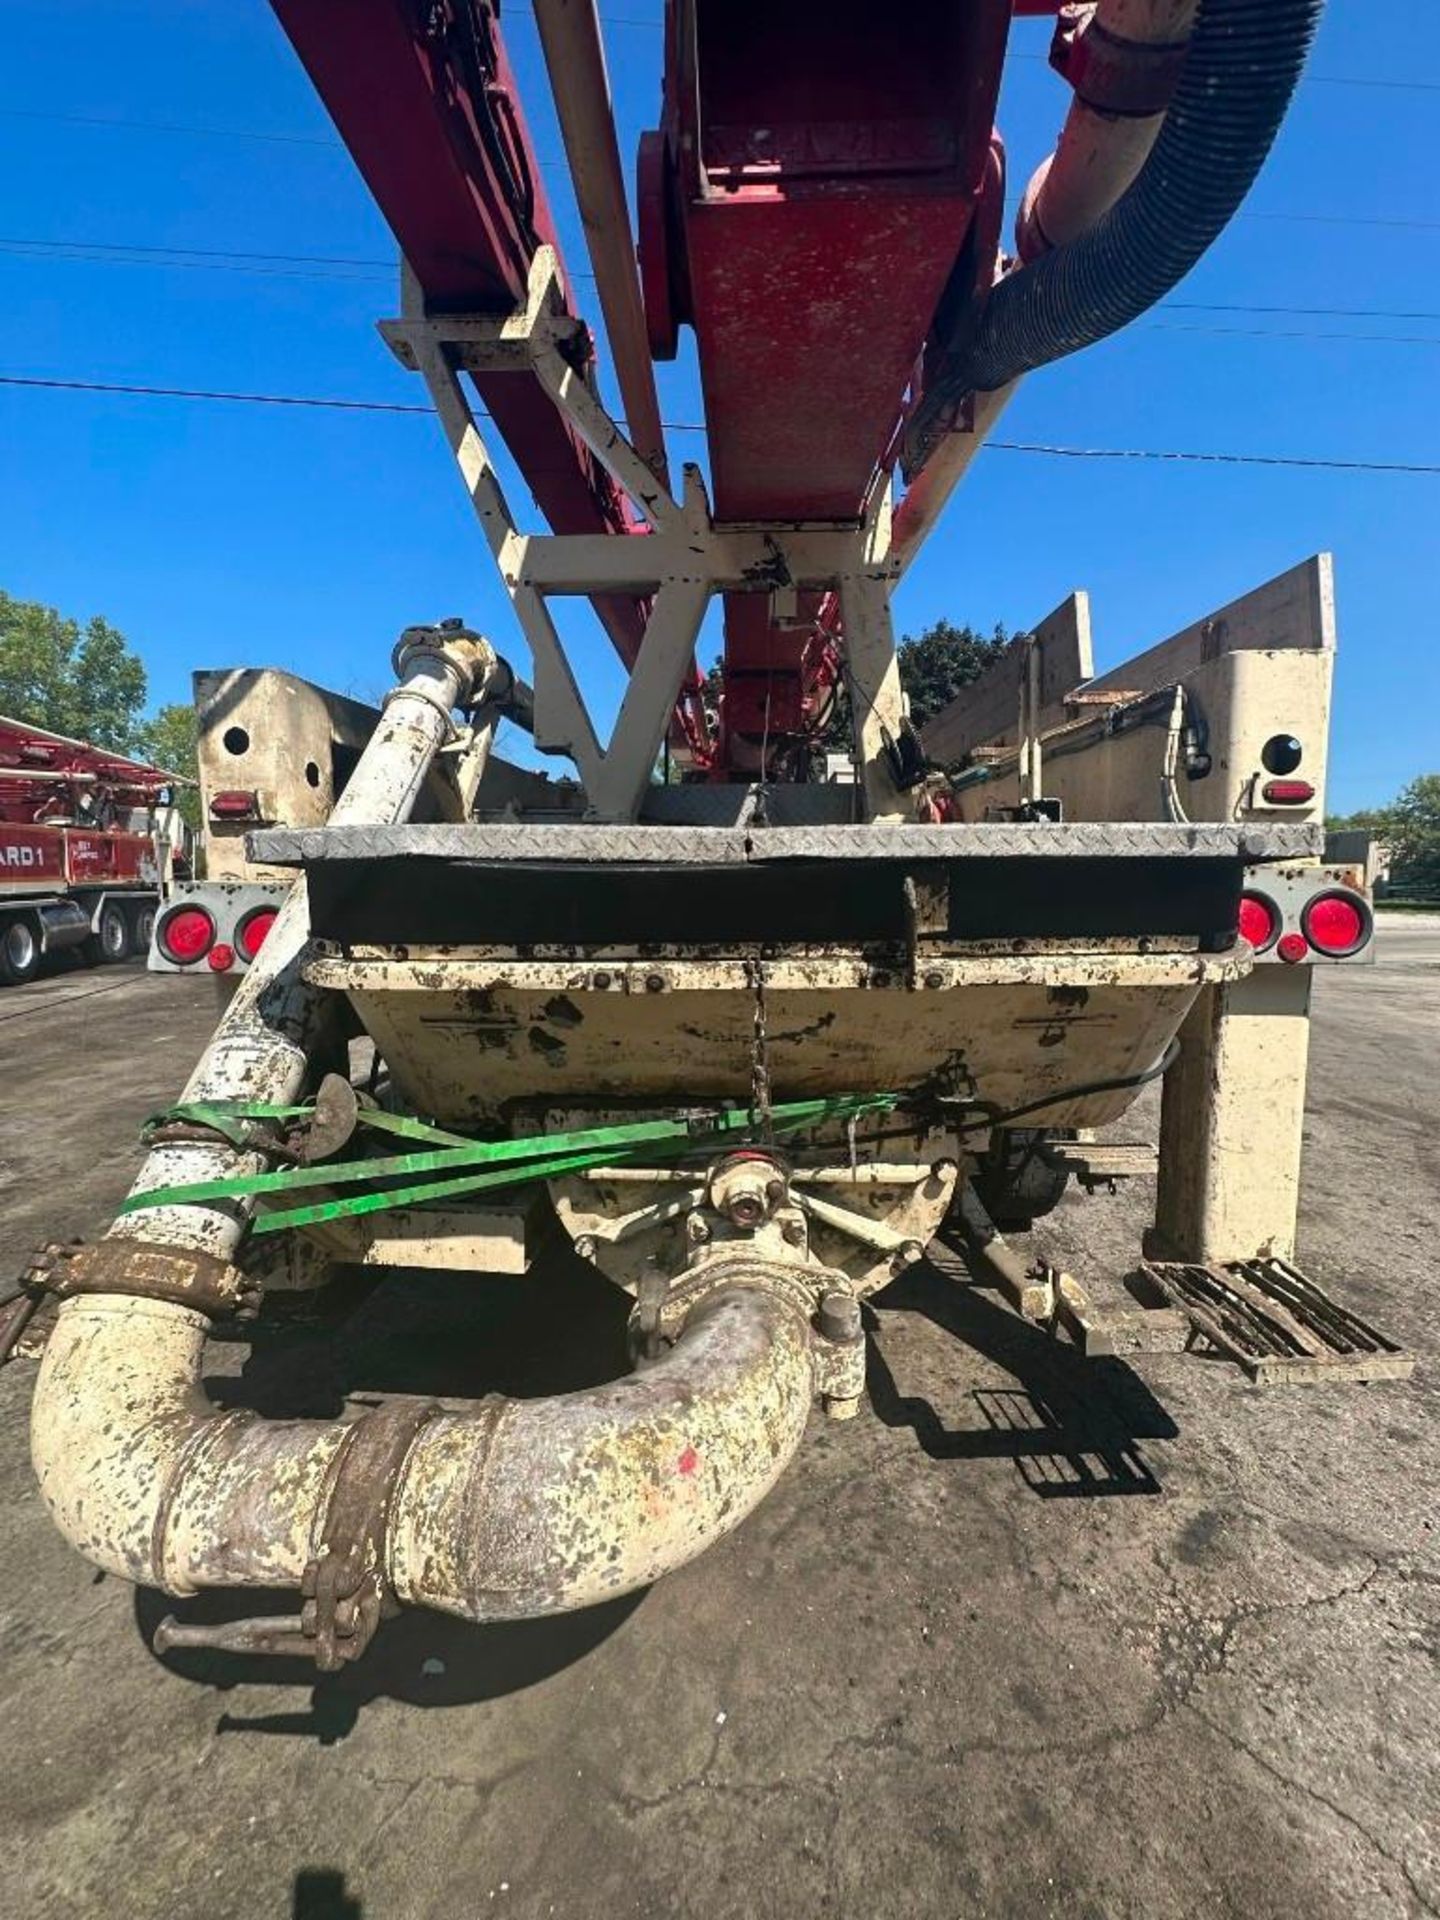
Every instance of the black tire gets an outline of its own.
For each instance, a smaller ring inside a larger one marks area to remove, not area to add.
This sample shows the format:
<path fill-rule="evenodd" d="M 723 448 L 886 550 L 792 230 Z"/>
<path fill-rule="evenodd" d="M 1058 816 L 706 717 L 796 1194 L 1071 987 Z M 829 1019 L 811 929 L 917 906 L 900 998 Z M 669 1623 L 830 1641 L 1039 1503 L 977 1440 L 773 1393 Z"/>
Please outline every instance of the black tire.
<path fill-rule="evenodd" d="M 133 912 L 131 919 L 131 951 L 147 955 L 152 947 L 157 911 L 153 904 L 141 903 Z"/>
<path fill-rule="evenodd" d="M 35 977 L 42 957 L 38 935 L 34 924 L 24 915 L 0 923 L 0 985 L 23 985 Z"/>
<path fill-rule="evenodd" d="M 101 909 L 95 930 L 84 943 L 85 957 L 90 965 L 114 964 L 124 960 L 132 950 L 130 926 L 122 906 L 114 901 L 107 901 Z"/>
<path fill-rule="evenodd" d="M 1069 1180 L 1068 1170 L 1052 1165 L 1043 1155 L 1047 1140 L 1066 1136 L 1029 1129 L 1001 1130 L 973 1177 L 974 1190 L 1000 1232 L 1029 1232 L 1035 1219 L 1052 1211 L 1063 1195 Z"/>

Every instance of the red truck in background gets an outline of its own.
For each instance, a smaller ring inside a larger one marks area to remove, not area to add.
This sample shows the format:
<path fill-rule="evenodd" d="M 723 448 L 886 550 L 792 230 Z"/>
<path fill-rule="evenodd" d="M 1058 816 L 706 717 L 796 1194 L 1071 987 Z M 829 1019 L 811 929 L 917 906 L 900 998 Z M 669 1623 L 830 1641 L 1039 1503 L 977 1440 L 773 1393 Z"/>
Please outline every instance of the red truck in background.
<path fill-rule="evenodd" d="M 110 751 L 0 715 L 0 987 L 30 981 L 47 952 L 77 948 L 89 964 L 111 963 L 148 948 L 157 911 L 173 874 L 184 834 L 173 802 L 177 776 Z"/>

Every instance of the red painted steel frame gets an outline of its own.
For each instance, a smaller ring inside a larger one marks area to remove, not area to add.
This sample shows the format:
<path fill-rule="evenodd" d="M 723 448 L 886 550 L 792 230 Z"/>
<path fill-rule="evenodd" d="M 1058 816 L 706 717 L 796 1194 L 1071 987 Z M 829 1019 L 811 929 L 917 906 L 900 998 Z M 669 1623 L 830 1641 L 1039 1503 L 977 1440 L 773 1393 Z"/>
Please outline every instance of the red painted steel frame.
<path fill-rule="evenodd" d="M 1010 16 L 1010 0 L 897 0 L 887 9 L 852 0 L 668 0 L 664 126 L 641 149 L 641 255 L 654 344 L 663 353 L 683 320 L 697 333 L 716 517 L 738 521 L 856 519 L 902 415 L 906 394 L 937 310 L 953 282 L 991 162 L 993 116 Z M 727 600 L 723 760 L 754 764 L 757 742 L 813 734 L 828 704 L 836 663 L 811 626 L 772 627 L 763 602 L 739 594 Z"/>
<path fill-rule="evenodd" d="M 524 302 L 530 261 L 538 244 L 561 250 L 495 14 L 487 0 L 416 0 L 271 0 L 277 15 L 392 230 L 432 312 L 507 313 Z M 644 529 L 625 496 L 582 444 L 532 374 L 509 372 L 474 375 L 475 386 L 552 529 L 564 533 L 639 533 Z M 595 607 L 622 659 L 633 665 L 644 629 L 647 605 L 627 597 L 600 596 Z M 683 735 L 703 752 L 705 734 L 697 683 L 685 695 Z"/>
<path fill-rule="evenodd" d="M 677 298 L 699 344 L 716 512 L 724 520 L 853 518 L 899 417 L 905 391 L 964 242 L 986 171 L 1010 9 L 1009 0 L 897 0 L 887 9 L 857 0 L 671 0 L 665 124 L 670 224 L 678 239 Z"/>
<path fill-rule="evenodd" d="M 112 818 L 111 806 L 121 815 L 152 806 L 173 778 L 168 773 L 111 751 L 0 716 L 0 897 L 9 901 L 50 895 L 69 887 L 112 885 L 130 889 L 153 884 L 155 850 L 149 834 L 130 832 L 128 825 Z M 82 804 L 92 808 L 87 822 Z"/>
<path fill-rule="evenodd" d="M 0 823 L 31 824 L 51 813 L 66 810 L 76 791 L 102 789 L 120 808 L 148 807 L 174 779 L 169 773 L 103 748 L 0 716 Z"/>

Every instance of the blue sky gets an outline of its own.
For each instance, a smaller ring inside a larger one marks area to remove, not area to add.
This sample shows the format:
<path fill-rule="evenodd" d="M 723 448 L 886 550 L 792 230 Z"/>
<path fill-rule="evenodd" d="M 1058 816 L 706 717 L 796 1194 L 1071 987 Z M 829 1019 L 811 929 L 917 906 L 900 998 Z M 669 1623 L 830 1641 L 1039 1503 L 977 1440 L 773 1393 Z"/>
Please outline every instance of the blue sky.
<path fill-rule="evenodd" d="M 195 271 L 57 256 L 34 242 L 388 258 L 390 240 L 263 0 L 49 0 L 43 9 L 0 0 L 7 59 L 0 77 L 0 374 L 419 401 L 421 390 L 390 361 L 373 328 L 396 299 L 385 267 Z M 382 688 L 392 639 L 411 621 L 459 612 L 521 650 L 436 427 L 427 420 L 0 389 L 0 588 L 81 615 L 103 611 L 145 655 L 156 701 L 186 698 L 192 666 L 269 661 L 361 694 Z M 1168 310 L 1025 384 L 1000 437 L 1098 447 L 1167 447 L 1436 462 L 1440 440 L 1440 211 L 1433 188 L 1440 71 L 1427 9 L 1409 0 L 1332 0 L 1306 83 L 1246 210 L 1175 298 L 1221 305 L 1389 309 L 1420 318 L 1310 317 Z M 1023 627 L 1080 584 L 1091 589 L 1100 666 L 1114 663 L 1323 546 L 1336 552 L 1341 640 L 1329 796 L 1337 811 L 1382 801 L 1417 773 L 1440 768 L 1440 656 L 1433 612 L 1440 477 L 1058 460 L 996 451 L 984 455 L 898 596 L 897 624 L 912 630 L 939 616 Z M 1054 139 L 1068 96 L 1043 62 L 1047 24 L 1018 21 L 1001 109 L 1014 197 Z M 661 0 L 603 0 L 622 146 L 628 157 L 659 104 Z M 515 0 L 502 13 L 542 158 L 560 155 L 531 18 Z M 693 359 L 659 370 L 667 419 L 699 418 Z M 602 714 L 620 685 L 602 642 L 580 635 L 581 671 Z M 586 265 L 560 167 L 546 170 L 573 266 Z M 698 459 L 704 447 L 687 435 L 671 453 Z"/>

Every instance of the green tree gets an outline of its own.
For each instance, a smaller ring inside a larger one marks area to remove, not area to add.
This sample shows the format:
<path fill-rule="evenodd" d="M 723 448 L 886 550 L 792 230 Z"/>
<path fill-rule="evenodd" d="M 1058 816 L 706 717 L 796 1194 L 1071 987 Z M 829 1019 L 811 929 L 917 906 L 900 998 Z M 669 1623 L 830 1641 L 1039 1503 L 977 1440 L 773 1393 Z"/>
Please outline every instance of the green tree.
<path fill-rule="evenodd" d="M 187 704 L 170 704 L 161 707 L 137 728 L 132 751 L 154 766 L 192 781 L 198 779 L 198 720 L 194 707 Z M 198 791 L 193 787 L 181 787 L 176 796 L 182 815 L 193 829 L 201 825 Z"/>
<path fill-rule="evenodd" d="M 120 632 L 101 616 L 93 616 L 84 626 L 39 603 L 24 602 L 0 591 L 0 713 L 125 753 L 135 742 L 148 682 L 144 666 Z"/>
<path fill-rule="evenodd" d="M 979 678 L 1013 638 L 998 624 L 989 638 L 967 625 L 958 626 L 943 617 L 915 635 L 903 635 L 897 647 L 897 660 L 902 686 L 909 699 L 911 720 L 917 728 L 946 706 L 962 688 Z M 842 684 L 824 736 L 824 745 L 840 751 L 851 744 L 851 728 L 848 697 Z M 722 671 L 718 661 L 707 673 L 707 691 L 712 702 L 718 703 Z"/>
<path fill-rule="evenodd" d="M 1428 888 L 1440 886 L 1440 772 L 1417 776 L 1388 807 L 1362 810 L 1347 816 L 1327 818 L 1328 830 L 1368 830 L 1390 853 L 1391 890 L 1403 891 L 1408 884 Z"/>
<path fill-rule="evenodd" d="M 1387 812 L 1388 818 L 1384 831 L 1392 851 L 1392 872 L 1427 887 L 1440 884 L 1440 772 L 1418 777 L 1407 786 Z"/>
<path fill-rule="evenodd" d="M 914 636 L 903 636 L 896 651 L 902 685 L 909 698 L 911 719 L 918 728 L 943 709 L 962 688 L 979 678 L 1006 647 L 1011 637 L 999 623 L 988 638 L 968 625 L 957 626 L 943 617 Z"/>

